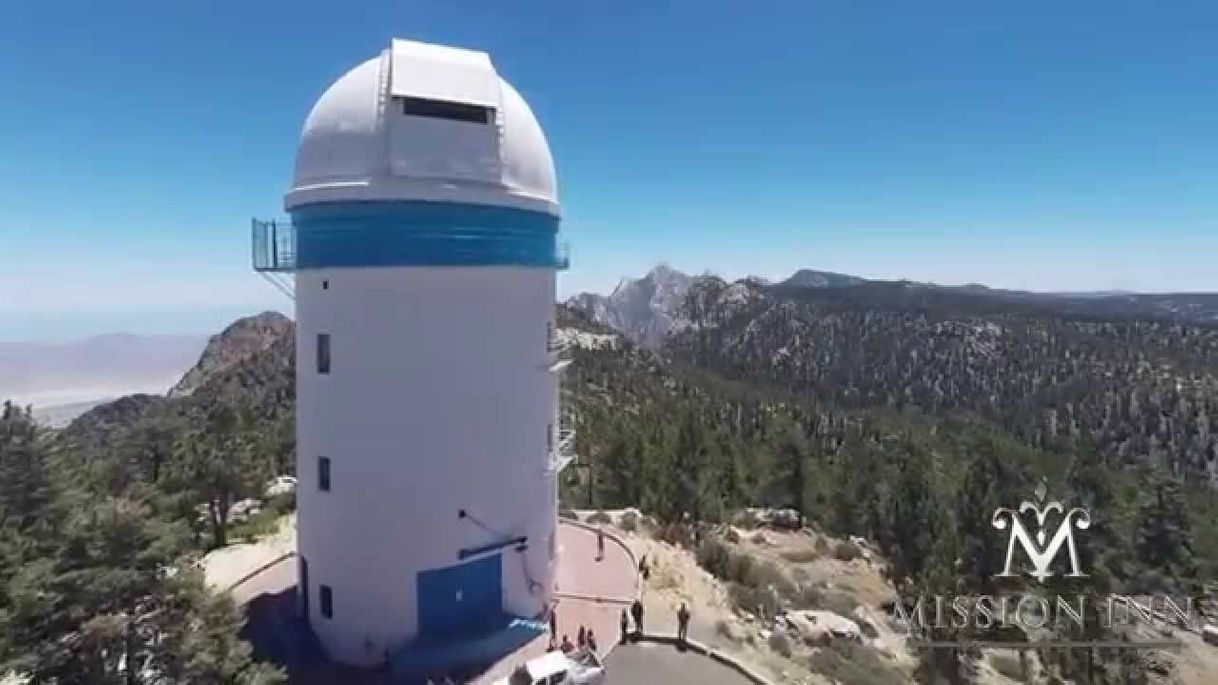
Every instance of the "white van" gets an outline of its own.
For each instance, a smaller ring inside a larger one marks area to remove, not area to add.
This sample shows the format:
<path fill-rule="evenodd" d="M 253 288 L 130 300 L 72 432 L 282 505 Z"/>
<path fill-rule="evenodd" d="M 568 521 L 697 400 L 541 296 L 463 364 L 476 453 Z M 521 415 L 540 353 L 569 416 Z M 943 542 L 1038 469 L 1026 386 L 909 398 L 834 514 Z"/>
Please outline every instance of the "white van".
<path fill-rule="evenodd" d="M 576 652 L 568 655 L 558 651 L 554 651 L 532 660 L 518 667 L 510 677 L 499 680 L 494 685 L 601 685 L 605 679 L 604 667 L 598 656 L 590 651 Z"/>

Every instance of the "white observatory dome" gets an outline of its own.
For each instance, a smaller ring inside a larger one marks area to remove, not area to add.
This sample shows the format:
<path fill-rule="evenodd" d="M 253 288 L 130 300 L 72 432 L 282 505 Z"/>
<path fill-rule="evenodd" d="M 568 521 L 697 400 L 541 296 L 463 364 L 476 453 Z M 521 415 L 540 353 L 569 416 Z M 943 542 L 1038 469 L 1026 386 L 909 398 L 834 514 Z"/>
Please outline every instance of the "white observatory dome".
<path fill-rule="evenodd" d="M 319 202 L 364 201 L 425 201 L 465 203 L 518 208 L 558 215 L 556 178 L 552 156 L 540 126 L 525 100 L 497 74 L 486 53 L 395 39 L 390 48 L 341 76 L 317 101 L 305 122 L 297 154 L 293 186 L 284 198 L 287 210 Z"/>

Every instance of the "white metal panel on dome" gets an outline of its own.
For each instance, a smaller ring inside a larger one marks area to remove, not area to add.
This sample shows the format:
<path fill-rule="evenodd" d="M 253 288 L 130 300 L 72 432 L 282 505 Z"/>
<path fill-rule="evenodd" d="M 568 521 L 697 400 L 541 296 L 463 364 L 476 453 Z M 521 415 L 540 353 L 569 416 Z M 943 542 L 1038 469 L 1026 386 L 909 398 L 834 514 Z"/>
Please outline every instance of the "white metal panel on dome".
<path fill-rule="evenodd" d="M 393 97 L 414 97 L 447 102 L 469 103 L 494 108 L 499 106 L 499 78 L 488 55 L 482 52 L 405 40 L 393 39 L 392 44 L 392 69 L 390 93 Z"/>
<path fill-rule="evenodd" d="M 497 124 L 493 120 L 489 123 L 475 123 L 409 115 L 396 108 L 389 114 L 390 142 L 390 167 L 393 175 L 421 179 L 425 178 L 478 181 L 485 183 L 499 183 L 501 176 L 500 137 Z"/>
<path fill-rule="evenodd" d="M 482 52 L 395 39 L 389 48 L 341 77 L 317 101 L 302 130 L 293 184 L 284 200 L 288 211 L 313 203 L 348 201 L 430 201 L 505 206 L 559 215 L 554 163 L 540 125 L 526 102 L 495 70 L 490 58 Z"/>
<path fill-rule="evenodd" d="M 486 53 L 395 39 L 392 44 L 390 91 L 392 103 L 387 115 L 390 145 L 390 172 L 398 176 L 498 183 L 501 178 L 500 88 L 499 79 Z M 480 121 L 449 117 L 442 114 L 421 115 L 404 107 L 410 100 L 423 100 L 434 104 L 474 105 L 485 117 Z"/>

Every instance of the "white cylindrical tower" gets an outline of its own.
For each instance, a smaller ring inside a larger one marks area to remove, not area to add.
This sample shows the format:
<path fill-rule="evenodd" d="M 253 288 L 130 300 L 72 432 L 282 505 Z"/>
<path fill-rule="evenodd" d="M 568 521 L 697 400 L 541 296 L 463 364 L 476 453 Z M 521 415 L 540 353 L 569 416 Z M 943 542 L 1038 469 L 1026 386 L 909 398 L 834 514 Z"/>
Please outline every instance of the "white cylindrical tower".
<path fill-rule="evenodd" d="M 382 54 L 350 70 L 321 96 L 303 126 L 293 186 L 284 199 L 293 225 L 255 223 L 255 266 L 264 271 L 294 271 L 297 330 L 297 437 L 299 589 L 302 610 L 331 659 L 355 665 L 375 665 L 411 644 L 450 641 L 483 634 L 511 616 L 538 617 L 551 601 L 555 574 L 557 502 L 556 477 L 563 464 L 553 334 L 556 271 L 567 265 L 557 241 L 558 207 L 552 157 L 531 109 L 482 53 L 396 39 Z"/>

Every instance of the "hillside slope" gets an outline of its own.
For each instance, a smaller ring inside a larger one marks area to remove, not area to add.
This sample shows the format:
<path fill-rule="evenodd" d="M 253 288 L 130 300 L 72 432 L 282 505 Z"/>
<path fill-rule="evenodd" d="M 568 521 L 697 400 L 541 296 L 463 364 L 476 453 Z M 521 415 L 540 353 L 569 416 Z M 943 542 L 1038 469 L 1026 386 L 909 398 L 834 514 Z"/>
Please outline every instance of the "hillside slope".
<path fill-rule="evenodd" d="M 674 335 L 666 349 L 678 358 L 734 378 L 761 381 L 794 394 L 845 407 L 915 408 L 928 414 L 975 411 L 1033 446 L 1050 446 L 1079 438 L 1094 441 L 1115 458 L 1154 463 L 1177 475 L 1211 481 L 1218 475 L 1218 417 L 1218 329 L 1201 325 L 1124 318 L 1102 319 L 1065 316 L 1021 305 L 1009 307 L 991 300 L 961 302 L 894 287 L 799 289 L 766 288 L 748 281 L 733 283 L 706 277 L 692 287 L 684 314 L 692 324 Z"/>

